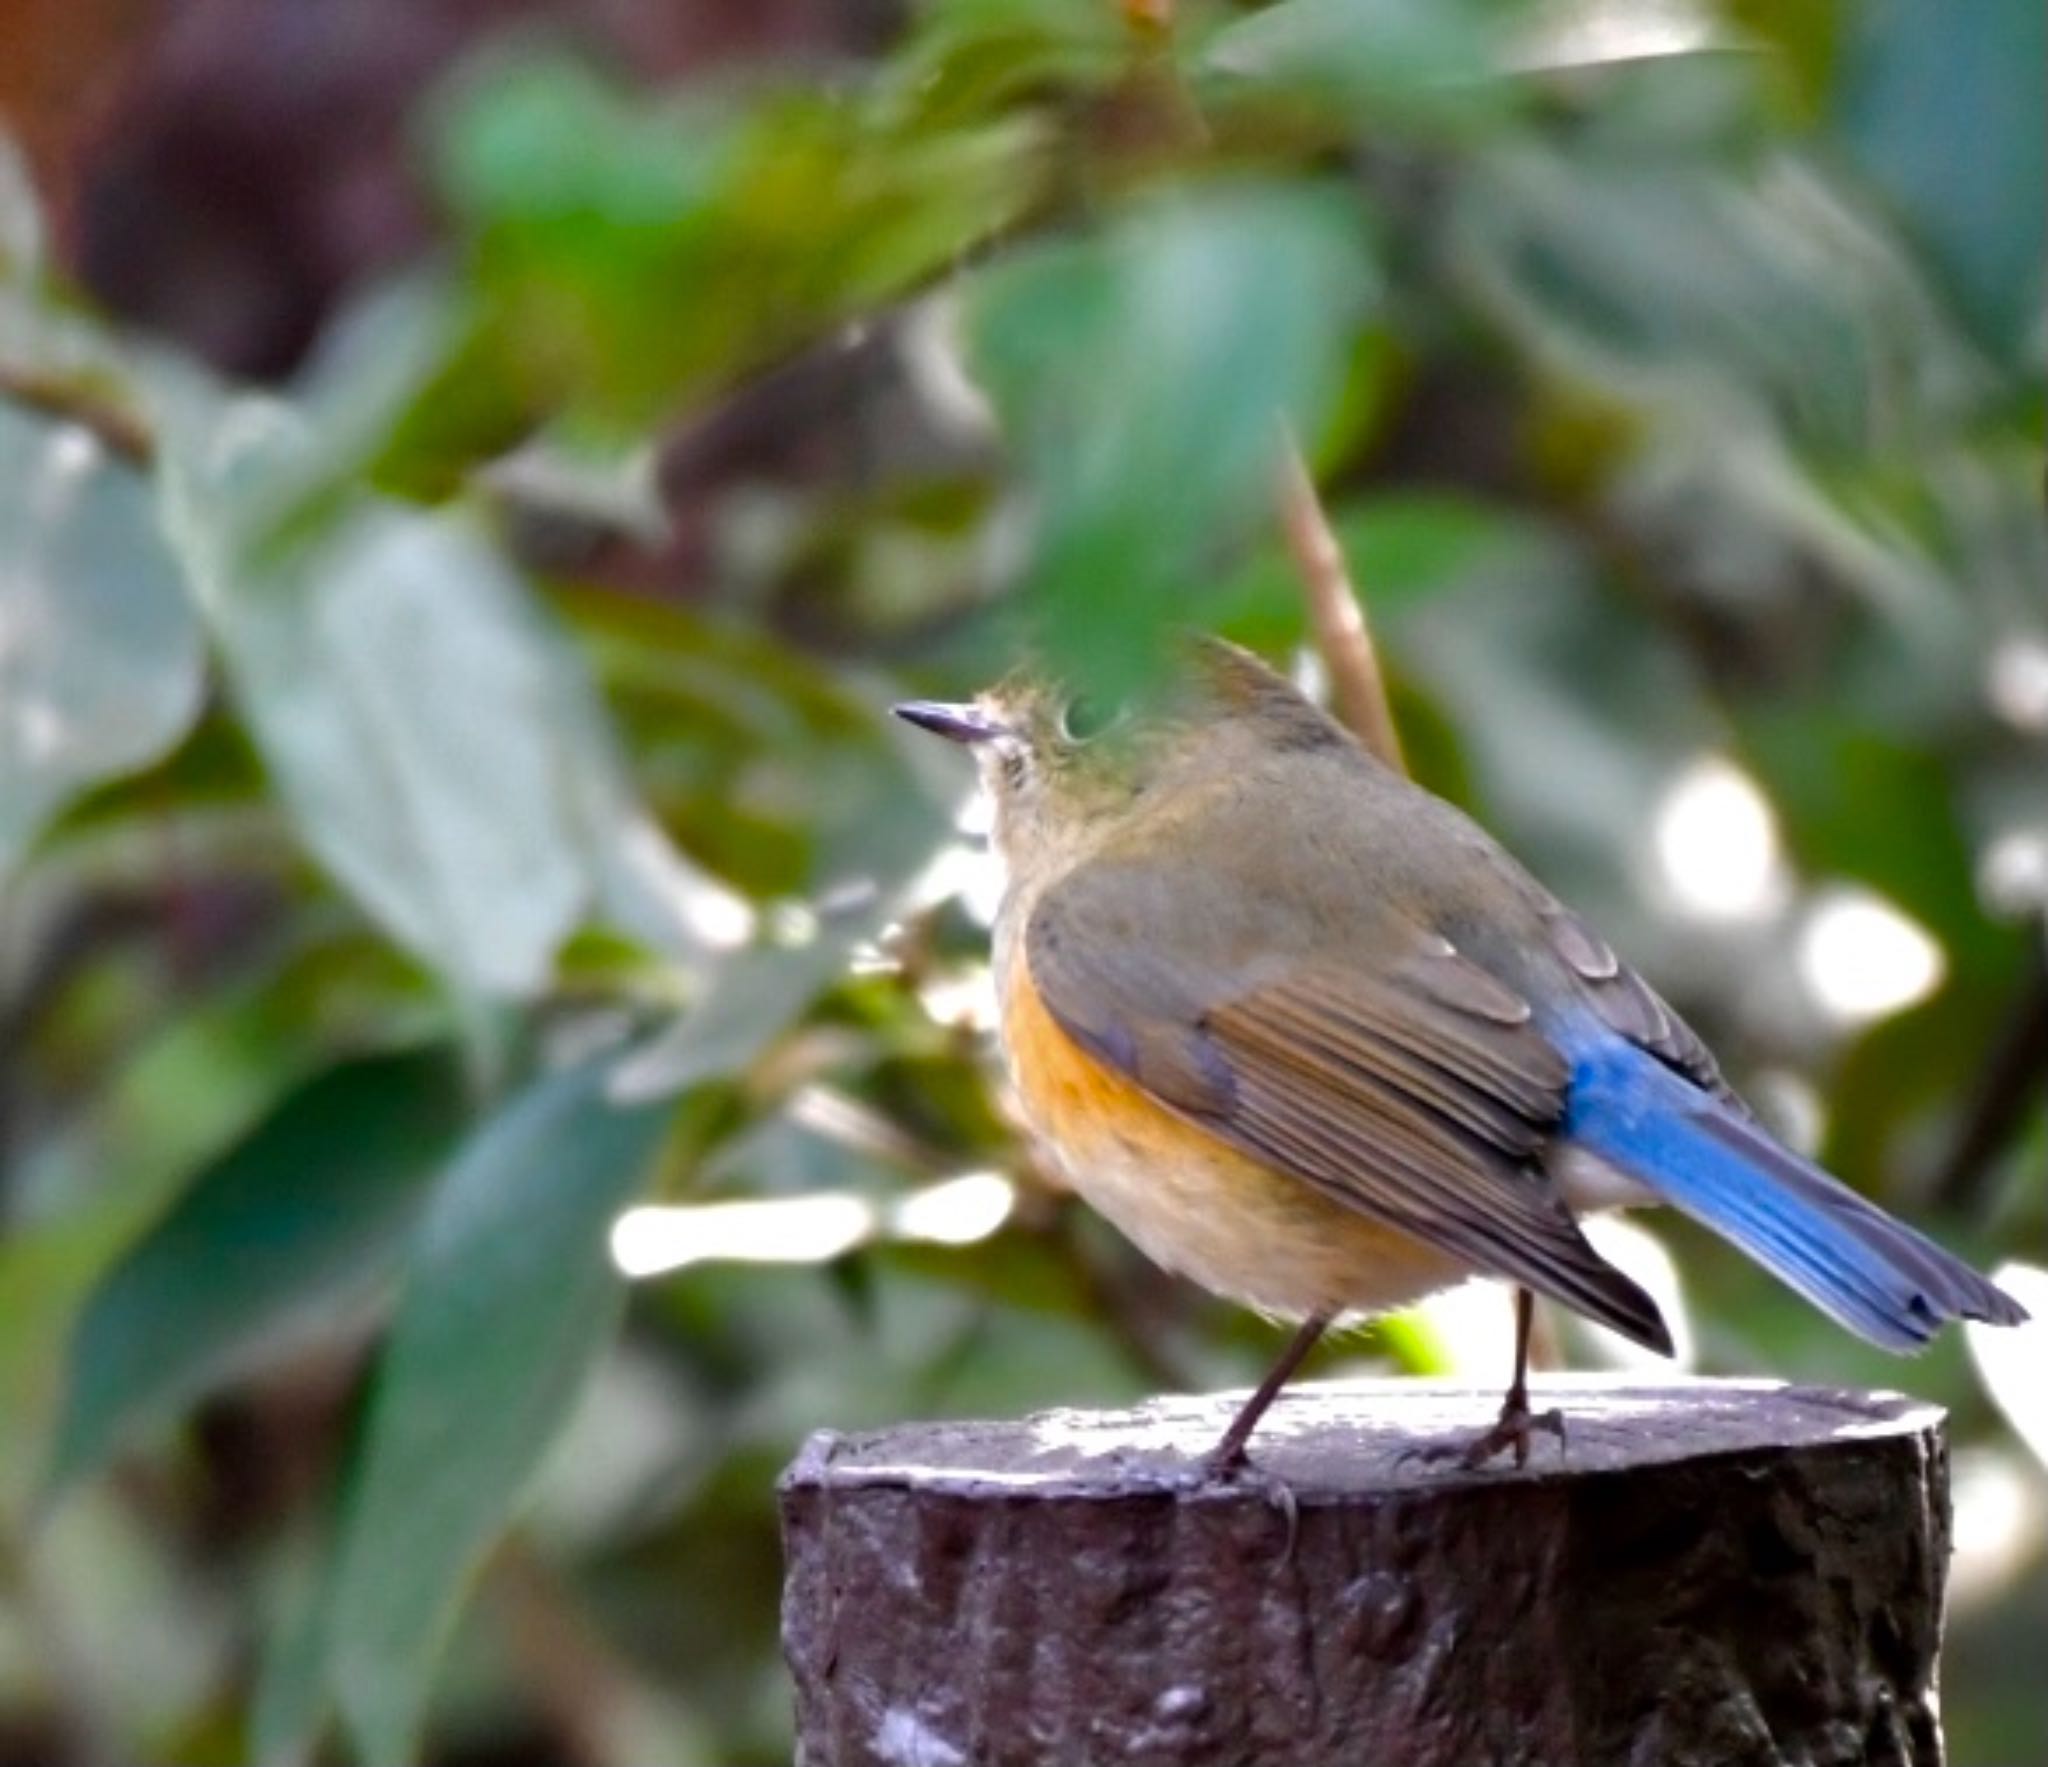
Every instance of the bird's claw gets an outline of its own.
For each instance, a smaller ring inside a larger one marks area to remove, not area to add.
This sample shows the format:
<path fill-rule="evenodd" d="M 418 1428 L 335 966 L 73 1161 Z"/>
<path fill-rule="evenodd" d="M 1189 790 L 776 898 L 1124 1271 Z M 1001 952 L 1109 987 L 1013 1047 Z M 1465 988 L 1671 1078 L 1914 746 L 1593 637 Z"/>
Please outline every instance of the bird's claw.
<path fill-rule="evenodd" d="M 1479 1470 L 1505 1452 L 1511 1453 L 1517 1470 L 1527 1466 L 1533 1436 L 1539 1432 L 1556 1437 L 1561 1459 L 1569 1448 L 1564 1413 L 1556 1408 L 1534 1413 L 1525 1401 L 1510 1397 L 1495 1423 L 1475 1439 L 1465 1443 L 1424 1443 L 1404 1451 L 1400 1458 L 1434 1464 L 1454 1462 L 1466 1470 Z"/>
<path fill-rule="evenodd" d="M 1292 1489 L 1284 1480 L 1253 1462 L 1241 1446 L 1225 1446 L 1211 1452 L 1199 1462 L 1200 1485 L 1222 1485 L 1254 1493 L 1276 1510 L 1285 1523 L 1285 1543 L 1282 1554 L 1283 1561 L 1292 1559 L 1298 1540 L 1300 1515 L 1298 1501 Z"/>
<path fill-rule="evenodd" d="M 1562 1459 L 1568 1448 L 1564 1414 L 1557 1408 L 1535 1413 L 1524 1406 L 1506 1408 L 1492 1427 L 1462 1450 L 1462 1462 L 1469 1470 L 1481 1468 L 1504 1451 L 1511 1452 L 1517 1470 L 1527 1465 L 1533 1435 L 1540 1432 L 1555 1436 Z"/>

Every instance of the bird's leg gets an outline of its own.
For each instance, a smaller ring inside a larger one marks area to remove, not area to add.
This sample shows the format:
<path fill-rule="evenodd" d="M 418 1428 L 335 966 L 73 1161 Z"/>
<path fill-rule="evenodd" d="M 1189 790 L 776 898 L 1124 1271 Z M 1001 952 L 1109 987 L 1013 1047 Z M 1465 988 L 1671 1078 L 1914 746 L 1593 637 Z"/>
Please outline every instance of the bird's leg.
<path fill-rule="evenodd" d="M 1563 1415 L 1558 1408 L 1532 1414 L 1527 1393 L 1527 1368 L 1533 1317 L 1533 1294 L 1526 1287 L 1515 1290 L 1516 1338 L 1514 1374 L 1497 1422 L 1465 1450 L 1461 1458 L 1467 1467 L 1478 1468 L 1505 1450 L 1512 1452 L 1517 1469 L 1527 1464 L 1531 1435 L 1538 1430 L 1554 1435 L 1563 1451 L 1566 1439 Z"/>
<path fill-rule="evenodd" d="M 1311 1315 L 1300 1327 L 1272 1368 L 1242 1406 L 1215 1447 L 1204 1459 L 1205 1470 L 1212 1476 L 1227 1477 L 1243 1468 L 1249 1460 L 1245 1448 L 1258 1422 L 1329 1325 L 1329 1315 Z"/>
<path fill-rule="evenodd" d="M 1329 1315 L 1313 1315 L 1305 1319 L 1271 1369 L 1242 1406 L 1215 1447 L 1201 1461 L 1203 1477 L 1225 1482 L 1255 1484 L 1281 1515 L 1286 1526 L 1282 1560 L 1291 1558 L 1298 1538 L 1299 1508 L 1291 1488 L 1281 1479 L 1252 1465 L 1246 1446 L 1259 1421 L 1329 1325 Z"/>

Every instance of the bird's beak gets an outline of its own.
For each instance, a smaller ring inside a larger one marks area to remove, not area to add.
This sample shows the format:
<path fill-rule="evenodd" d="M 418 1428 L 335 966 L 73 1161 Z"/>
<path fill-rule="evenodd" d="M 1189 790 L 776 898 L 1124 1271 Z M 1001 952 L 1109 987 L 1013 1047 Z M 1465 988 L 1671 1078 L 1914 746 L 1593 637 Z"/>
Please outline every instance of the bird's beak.
<path fill-rule="evenodd" d="M 973 705 L 920 701 L 897 703 L 892 709 L 895 715 L 923 729 L 957 743 L 974 744 L 1009 734 L 1008 727 L 990 717 Z"/>

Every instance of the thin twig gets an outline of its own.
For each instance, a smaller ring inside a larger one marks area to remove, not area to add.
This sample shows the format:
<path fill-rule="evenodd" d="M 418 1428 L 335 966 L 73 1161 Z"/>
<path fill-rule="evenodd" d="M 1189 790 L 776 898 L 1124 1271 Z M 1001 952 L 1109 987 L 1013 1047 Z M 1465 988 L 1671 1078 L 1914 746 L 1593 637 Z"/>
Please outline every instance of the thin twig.
<path fill-rule="evenodd" d="M 1285 538 L 1302 578 L 1306 603 L 1321 653 L 1329 671 L 1334 712 L 1382 762 L 1400 772 L 1406 768 L 1377 655 L 1360 600 L 1298 444 L 1290 434 L 1284 441 L 1281 468 L 1280 513 Z"/>
<path fill-rule="evenodd" d="M 156 452 L 156 439 L 145 419 L 111 399 L 77 383 L 0 363 L 0 398 L 58 420 L 70 421 L 88 431 L 108 452 L 133 467 L 149 467 Z"/>
<path fill-rule="evenodd" d="M 931 1181 L 957 1175 L 960 1164 L 920 1139 L 895 1120 L 840 1089 L 813 1081 L 799 1087 L 789 1098 L 786 1111 L 792 1121 L 812 1133 L 852 1151 L 893 1166 L 908 1175 Z"/>
<path fill-rule="evenodd" d="M 485 1586 L 528 1694 L 555 1733 L 566 1759 L 594 1766 L 616 1760 L 639 1693 L 628 1671 L 556 1571 L 535 1550 L 522 1531 L 508 1534 L 493 1556 Z"/>
<path fill-rule="evenodd" d="M 1405 774 L 1405 762 L 1374 645 L 1361 604 L 1298 443 L 1291 431 L 1283 429 L 1278 508 L 1286 541 L 1303 580 L 1305 601 L 1329 675 L 1335 714 L 1385 765 Z M 1141 38 L 1157 41 L 1171 31 L 1174 0 L 1116 0 L 1126 21 Z M 1207 141 L 1207 126 L 1193 95 L 1176 76 L 1173 83 L 1182 103 L 1185 124 L 1196 139 Z"/>

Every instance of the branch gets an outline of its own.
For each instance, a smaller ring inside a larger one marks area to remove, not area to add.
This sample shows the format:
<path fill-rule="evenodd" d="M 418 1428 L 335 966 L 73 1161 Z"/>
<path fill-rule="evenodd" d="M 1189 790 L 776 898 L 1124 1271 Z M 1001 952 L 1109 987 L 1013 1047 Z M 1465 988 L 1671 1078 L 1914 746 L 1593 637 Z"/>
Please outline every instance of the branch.
<path fill-rule="evenodd" d="M 1307 608 L 1329 674 L 1335 714 L 1379 759 L 1397 772 L 1407 772 L 1376 652 L 1361 605 L 1296 438 L 1288 431 L 1284 432 L 1278 510 L 1287 544 L 1302 577 Z M 1139 40 L 1152 42 L 1164 37 L 1174 25 L 1174 0 L 1115 0 L 1125 20 Z M 1176 78 L 1174 84 L 1195 135 L 1206 143 L 1208 131 L 1192 93 Z"/>
<path fill-rule="evenodd" d="M 1397 771 L 1407 771 L 1376 651 L 1359 598 L 1297 442 L 1289 435 L 1285 441 L 1281 468 L 1280 515 L 1285 539 L 1302 577 L 1307 609 L 1328 670 L 1335 713 L 1381 761 Z"/>
<path fill-rule="evenodd" d="M 566 1759 L 594 1767 L 619 1759 L 640 1694 L 630 1675 L 555 1570 L 538 1555 L 522 1532 L 506 1536 L 491 1560 L 486 1588 L 528 1695 L 556 1735 Z"/>
<path fill-rule="evenodd" d="M 109 398 L 69 380 L 0 362 L 0 398 L 46 416 L 76 424 L 91 433 L 109 453 L 137 469 L 147 468 L 155 457 L 156 438 L 144 418 Z"/>

